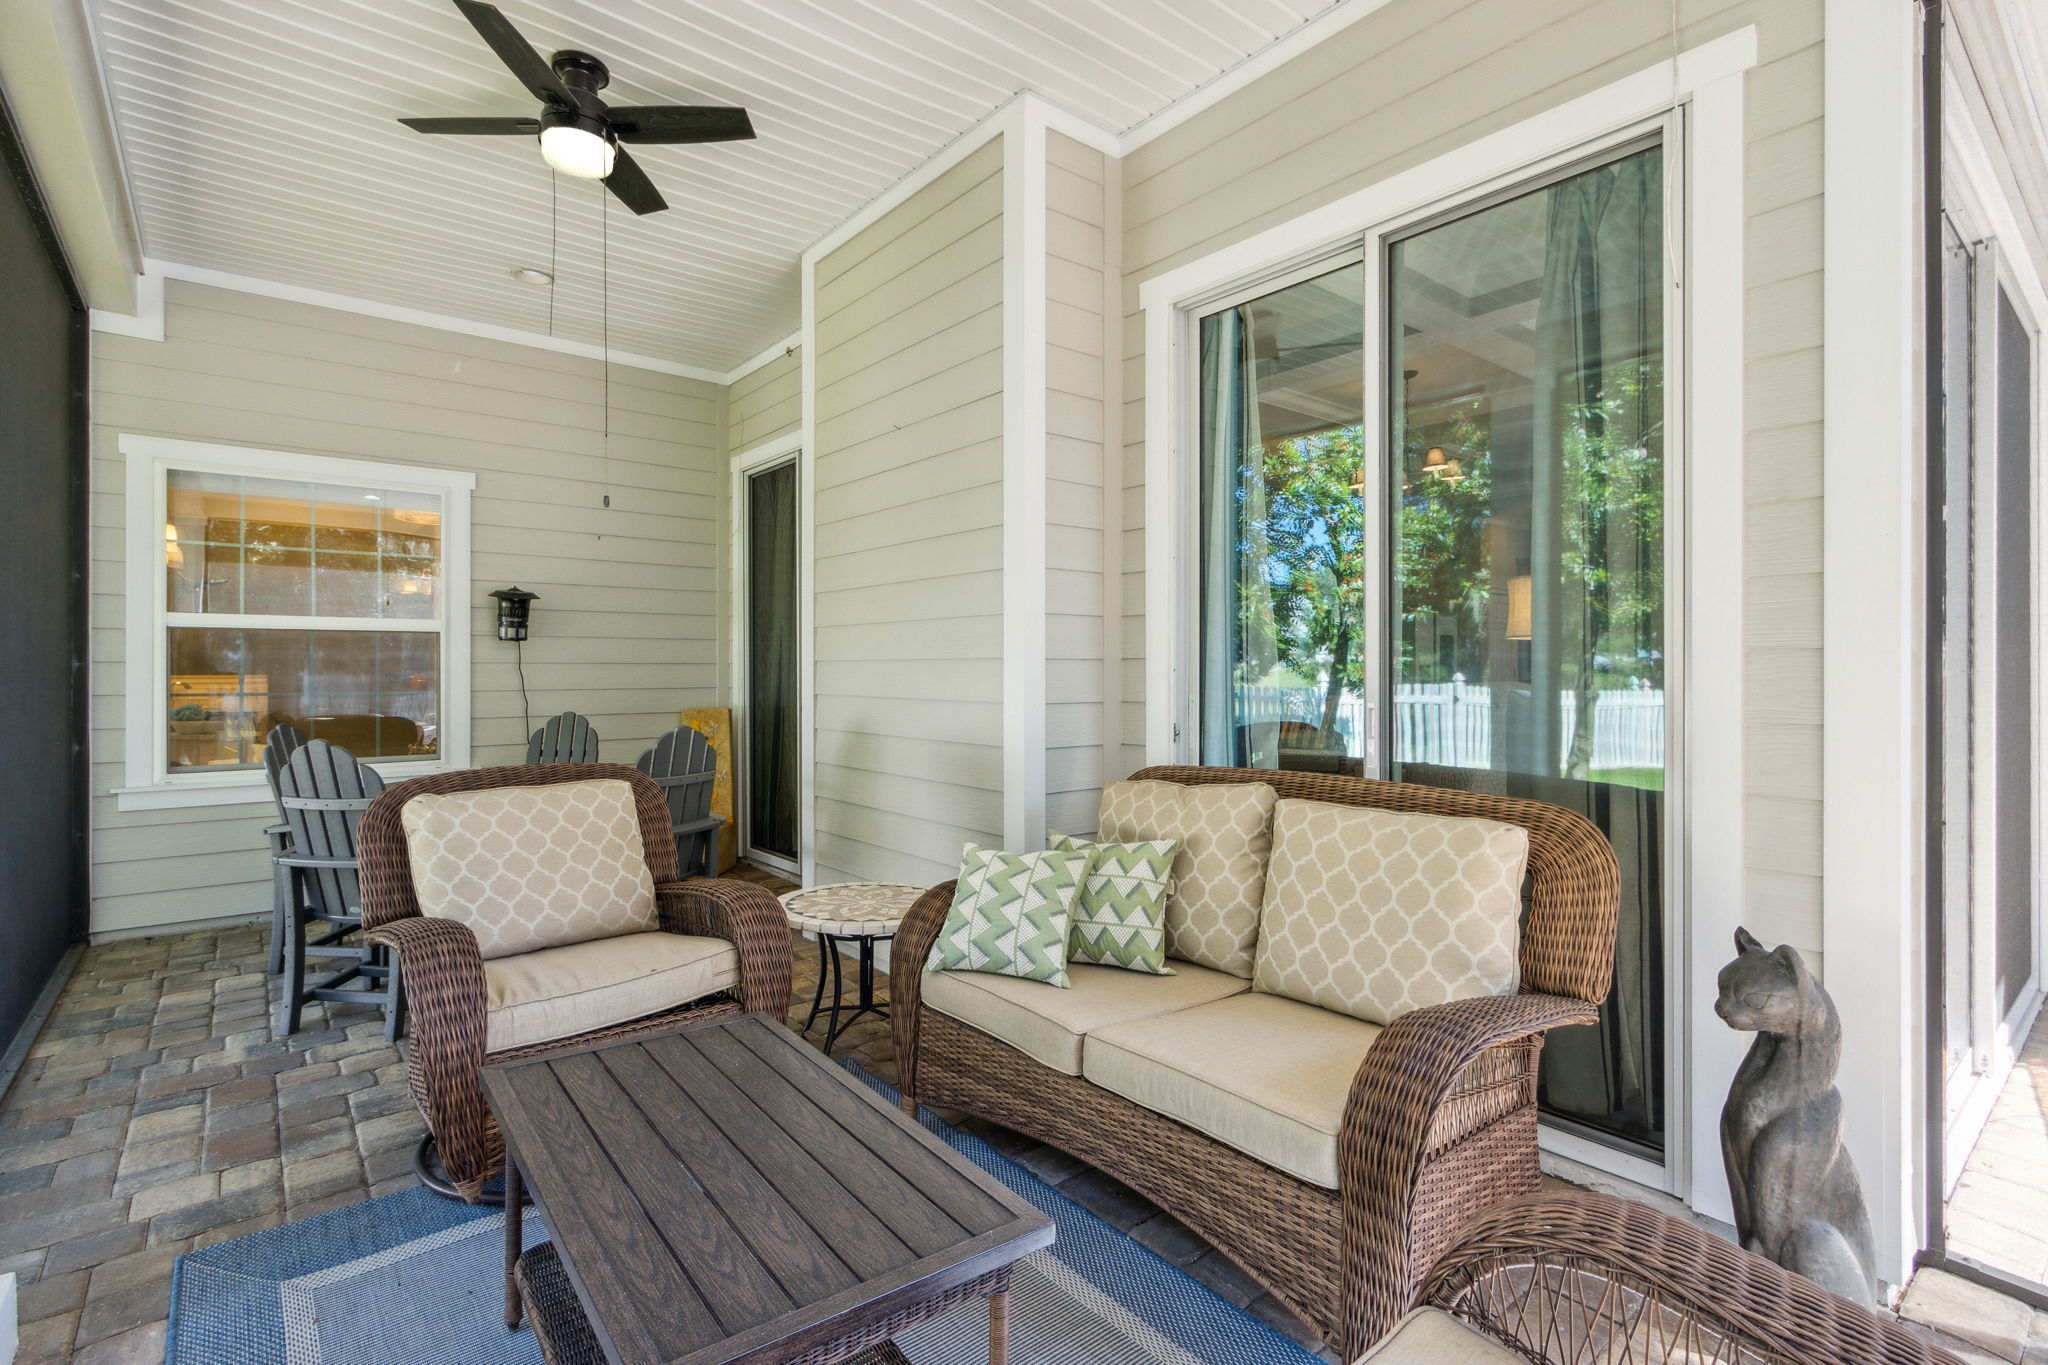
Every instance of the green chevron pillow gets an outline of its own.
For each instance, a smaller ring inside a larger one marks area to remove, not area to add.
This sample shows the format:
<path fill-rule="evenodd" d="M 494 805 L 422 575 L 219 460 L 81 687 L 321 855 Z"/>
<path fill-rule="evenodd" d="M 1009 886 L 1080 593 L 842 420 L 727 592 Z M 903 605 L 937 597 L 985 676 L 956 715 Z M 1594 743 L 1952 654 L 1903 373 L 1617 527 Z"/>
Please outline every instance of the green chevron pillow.
<path fill-rule="evenodd" d="M 928 959 L 925 969 L 973 971 L 1037 980 L 1067 989 L 1069 983 L 1066 967 L 1070 919 L 1090 858 L 1087 853 L 1052 850 L 1019 854 L 983 849 L 970 843 L 963 846 L 962 864 L 953 902 Z"/>
<path fill-rule="evenodd" d="M 1091 858 L 1073 914 L 1068 951 L 1069 961 L 1096 964 L 1161 975 L 1176 974 L 1165 962 L 1164 921 L 1171 870 L 1181 842 L 1176 838 L 1132 843 L 1092 843 L 1054 832 L 1051 837 L 1054 849 L 1086 852 Z"/>

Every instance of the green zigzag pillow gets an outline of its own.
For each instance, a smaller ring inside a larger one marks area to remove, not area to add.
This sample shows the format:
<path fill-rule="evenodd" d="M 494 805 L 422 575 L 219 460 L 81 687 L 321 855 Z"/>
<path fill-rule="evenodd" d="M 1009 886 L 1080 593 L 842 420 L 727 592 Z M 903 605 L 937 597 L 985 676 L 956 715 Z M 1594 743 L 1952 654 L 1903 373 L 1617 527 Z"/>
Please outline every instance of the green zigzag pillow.
<path fill-rule="evenodd" d="M 927 961 L 926 970 L 975 971 L 1041 981 L 1063 988 L 1070 986 L 1066 968 L 1070 918 L 1090 859 L 1087 853 L 1050 850 L 1019 855 L 981 848 L 970 843 L 963 846 L 962 863 L 953 903 Z"/>
<path fill-rule="evenodd" d="M 1096 964 L 1161 975 L 1176 974 L 1166 965 L 1163 925 L 1172 866 L 1180 846 L 1179 839 L 1122 844 L 1092 843 L 1054 832 L 1052 839 L 1054 849 L 1087 852 L 1090 861 L 1073 914 L 1068 949 L 1069 961 Z"/>

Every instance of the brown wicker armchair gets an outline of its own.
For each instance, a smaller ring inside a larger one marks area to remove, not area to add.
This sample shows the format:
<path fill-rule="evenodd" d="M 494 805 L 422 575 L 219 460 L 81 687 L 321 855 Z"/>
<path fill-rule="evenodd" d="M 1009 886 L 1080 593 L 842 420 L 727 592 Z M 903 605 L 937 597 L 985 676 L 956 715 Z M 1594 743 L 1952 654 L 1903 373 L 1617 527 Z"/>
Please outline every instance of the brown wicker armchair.
<path fill-rule="evenodd" d="M 1961 1365 L 1957 1358 L 1909 1331 L 1729 1243 L 1643 1204 L 1589 1192 L 1528 1196 L 1496 1208 L 1467 1227 L 1421 1285 L 1422 1308 L 1364 1359 L 1372 1365 L 1487 1359 L 1492 1354 L 1547 1365 L 1678 1365 Z"/>
<path fill-rule="evenodd" d="M 1178 1216 L 1242 1266 L 1348 1359 L 1379 1338 L 1413 1305 L 1422 1277 L 1459 1227 L 1480 1212 L 1539 1187 L 1536 1069 L 1545 1030 L 1594 1022 L 1611 983 L 1620 877 L 1612 847 L 1589 820 L 1543 802 L 1332 775 L 1255 769 L 1163 767 L 1140 771 L 1133 778 L 1187 784 L 1264 782 L 1291 798 L 1504 821 L 1528 828 L 1531 898 L 1520 947 L 1521 993 L 1419 1009 L 1396 1020 L 1372 1044 L 1351 1085 L 1338 1140 L 1338 1189 L 1308 1183 L 1203 1133 L 1064 1072 L 920 1002 L 921 974 L 910 968 L 893 974 L 893 1031 L 906 1107 L 918 1102 L 957 1108 L 1029 1134 L 1116 1176 Z M 898 963 L 923 964 L 952 899 L 950 882 L 926 893 L 909 912 L 895 940 Z"/>
<path fill-rule="evenodd" d="M 489 1202 L 482 1188 L 502 1162 L 502 1140 L 481 1091 L 477 1073 L 484 1063 L 671 1027 L 682 1019 L 764 1012 L 781 1021 L 789 1007 L 792 966 L 790 933 L 776 897 L 758 885 L 730 879 L 680 879 L 668 805 L 658 785 L 629 767 L 593 763 L 568 763 L 472 770 L 413 779 L 388 787 L 365 811 L 358 833 L 364 928 L 369 941 L 392 948 L 405 985 L 411 1041 L 407 1059 L 410 1088 L 430 1131 L 417 1161 L 423 1180 L 438 1190 L 474 1202 Z M 614 779 L 630 784 L 661 932 L 727 941 L 737 951 L 736 981 L 730 988 L 603 1028 L 487 1053 L 489 990 L 485 962 L 475 932 L 458 920 L 422 916 L 401 812 L 408 801 L 422 796 L 593 780 Z"/>

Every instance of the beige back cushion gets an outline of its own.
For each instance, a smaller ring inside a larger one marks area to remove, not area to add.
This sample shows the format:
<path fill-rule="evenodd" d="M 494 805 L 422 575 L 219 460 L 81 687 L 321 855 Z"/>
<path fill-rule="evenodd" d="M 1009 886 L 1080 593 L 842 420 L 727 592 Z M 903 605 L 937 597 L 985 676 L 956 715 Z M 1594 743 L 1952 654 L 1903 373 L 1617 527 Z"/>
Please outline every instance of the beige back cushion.
<path fill-rule="evenodd" d="M 1252 974 L 1272 836 L 1271 818 L 1277 794 L 1263 783 L 1185 785 L 1147 780 L 1118 782 L 1105 789 L 1101 800 L 1098 839 L 1106 843 L 1130 843 L 1164 839 L 1180 839 L 1165 916 L 1166 955 L 1248 979 Z"/>
<path fill-rule="evenodd" d="M 624 780 L 609 778 L 413 797 L 402 811 L 415 892 L 422 914 L 461 921 L 472 929 L 485 959 L 659 928 L 652 879 L 647 867 L 633 790 Z"/>
<path fill-rule="evenodd" d="M 1507 823 L 1288 799 L 1277 802 L 1253 988 L 1385 1025 L 1411 1010 L 1458 999 L 1513 993 L 1519 985 L 1518 924 L 1529 836 L 1524 828 Z"/>

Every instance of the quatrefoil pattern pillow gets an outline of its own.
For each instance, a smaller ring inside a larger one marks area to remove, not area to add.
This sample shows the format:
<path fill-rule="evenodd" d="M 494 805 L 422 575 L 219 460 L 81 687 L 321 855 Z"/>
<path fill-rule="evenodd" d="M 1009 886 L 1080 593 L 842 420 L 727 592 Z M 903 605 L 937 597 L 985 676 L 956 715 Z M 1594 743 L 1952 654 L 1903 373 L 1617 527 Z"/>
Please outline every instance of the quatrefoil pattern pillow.
<path fill-rule="evenodd" d="M 621 779 L 598 779 L 413 797 L 401 811 L 416 896 L 422 914 L 460 920 L 473 931 L 485 960 L 659 928 L 652 878 L 647 868 L 633 789 Z"/>
<path fill-rule="evenodd" d="M 1415 1009 L 1459 999 L 1513 993 L 1519 985 L 1518 943 L 1522 880 L 1528 853 L 1527 830 L 1502 822 L 1284 799 L 1275 808 L 1273 851 L 1266 883 L 1253 988 L 1384 1025 Z"/>
<path fill-rule="evenodd" d="M 1129 843 L 1174 839 L 1181 843 L 1174 861 L 1165 922 L 1167 956 L 1244 978 L 1251 977 L 1271 840 L 1275 789 L 1263 783 L 1185 785 L 1155 780 L 1129 780 L 1113 783 L 1103 791 L 1099 811 L 1099 837 L 1106 842 Z"/>

